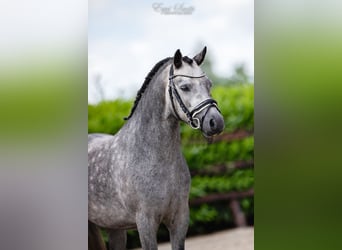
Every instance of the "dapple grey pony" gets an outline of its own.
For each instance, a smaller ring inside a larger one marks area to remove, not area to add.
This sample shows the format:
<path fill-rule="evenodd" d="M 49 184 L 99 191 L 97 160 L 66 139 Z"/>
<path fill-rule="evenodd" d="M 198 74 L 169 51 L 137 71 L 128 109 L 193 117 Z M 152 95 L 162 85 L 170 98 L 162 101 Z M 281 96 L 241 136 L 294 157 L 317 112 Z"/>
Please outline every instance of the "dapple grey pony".
<path fill-rule="evenodd" d="M 139 92 L 127 121 L 116 135 L 92 134 L 88 135 L 88 169 L 89 173 L 88 186 L 88 205 L 89 247 L 96 249 L 105 249 L 99 232 L 99 228 L 107 229 L 109 237 L 109 249 L 126 249 L 126 230 L 137 228 L 143 250 L 152 250 L 157 249 L 157 241 L 156 236 L 159 225 L 163 222 L 169 231 L 173 250 L 179 250 L 183 249 L 189 221 L 189 212 L 188 199 L 191 180 L 187 164 L 181 152 L 180 121 L 187 123 L 193 128 L 201 130 L 205 137 L 211 137 L 221 132 L 224 126 L 224 122 L 217 105 L 216 101 L 211 98 L 210 89 L 212 84 L 199 66 L 203 62 L 206 52 L 206 46 L 201 52 L 192 58 L 182 56 L 180 50 L 176 51 L 173 58 L 167 58 L 157 63 L 147 76 Z"/>

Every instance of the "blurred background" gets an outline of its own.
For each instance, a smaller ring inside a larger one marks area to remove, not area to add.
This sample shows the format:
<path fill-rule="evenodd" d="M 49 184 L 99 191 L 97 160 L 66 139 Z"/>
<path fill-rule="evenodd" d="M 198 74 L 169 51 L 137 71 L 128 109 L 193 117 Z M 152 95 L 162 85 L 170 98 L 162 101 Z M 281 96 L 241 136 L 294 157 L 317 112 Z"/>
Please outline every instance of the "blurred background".
<path fill-rule="evenodd" d="M 208 144 L 199 131 L 192 130 L 189 126 L 182 124 L 181 130 L 182 140 L 182 150 L 188 163 L 192 177 L 192 185 L 190 195 L 190 203 L 191 209 L 188 236 L 201 235 L 223 230 L 254 225 L 254 60 L 254 2 L 249 0 L 237 1 L 165 1 L 160 2 L 150 1 L 128 3 L 123 1 L 89 1 L 88 57 L 88 133 L 100 132 L 114 134 L 124 125 L 123 117 L 129 115 L 136 93 L 140 88 L 146 75 L 159 60 L 173 55 L 179 47 L 184 55 L 195 56 L 206 44 L 208 52 L 202 67 L 214 84 L 212 91 L 213 98 L 217 100 L 225 121 L 225 131 L 215 138 L 212 144 Z M 128 231 L 128 248 L 140 247 L 137 231 Z M 169 241 L 167 229 L 161 226 L 158 236 L 159 241 Z"/>

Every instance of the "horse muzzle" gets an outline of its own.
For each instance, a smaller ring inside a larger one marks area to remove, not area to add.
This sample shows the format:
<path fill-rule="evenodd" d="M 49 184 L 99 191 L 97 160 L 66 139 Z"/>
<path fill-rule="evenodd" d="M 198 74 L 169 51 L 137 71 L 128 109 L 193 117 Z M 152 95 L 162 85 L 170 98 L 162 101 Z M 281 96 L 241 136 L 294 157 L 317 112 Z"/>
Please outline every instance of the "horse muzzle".
<path fill-rule="evenodd" d="M 219 134 L 223 131 L 224 127 L 224 120 L 221 114 L 217 108 L 215 107 L 209 107 L 202 119 L 201 129 L 205 136 L 210 137 Z"/>

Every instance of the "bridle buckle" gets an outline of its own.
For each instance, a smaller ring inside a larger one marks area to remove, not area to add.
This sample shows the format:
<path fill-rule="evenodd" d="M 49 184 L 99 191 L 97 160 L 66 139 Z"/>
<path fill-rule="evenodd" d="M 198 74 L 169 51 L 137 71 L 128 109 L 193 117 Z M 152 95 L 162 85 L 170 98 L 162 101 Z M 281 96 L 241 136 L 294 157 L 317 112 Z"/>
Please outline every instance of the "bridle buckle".
<path fill-rule="evenodd" d="M 193 117 L 191 122 L 190 120 L 189 123 L 191 127 L 191 128 L 195 129 L 199 129 L 201 126 L 200 119 L 196 117 Z M 196 123 L 194 122 L 195 120 L 196 122 Z"/>

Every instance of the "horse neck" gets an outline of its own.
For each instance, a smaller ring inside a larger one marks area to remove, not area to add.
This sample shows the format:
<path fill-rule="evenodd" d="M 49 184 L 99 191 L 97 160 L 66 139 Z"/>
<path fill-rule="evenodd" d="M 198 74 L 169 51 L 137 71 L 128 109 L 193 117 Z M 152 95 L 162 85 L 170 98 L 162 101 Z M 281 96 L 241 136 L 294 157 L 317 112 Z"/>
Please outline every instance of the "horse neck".
<path fill-rule="evenodd" d="M 172 144 L 180 145 L 180 140 L 179 121 L 174 116 L 169 113 L 169 107 L 167 107 L 166 95 L 167 91 L 166 90 L 168 82 L 168 75 L 169 67 L 164 67 L 159 74 L 154 77 L 145 91 L 132 117 L 128 121 L 123 128 L 125 130 L 129 130 L 127 134 L 135 138 L 134 140 L 140 140 L 145 145 L 153 146 L 162 150 L 166 147 L 170 148 Z"/>

